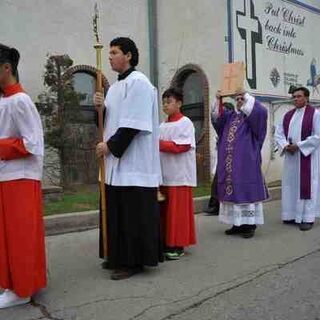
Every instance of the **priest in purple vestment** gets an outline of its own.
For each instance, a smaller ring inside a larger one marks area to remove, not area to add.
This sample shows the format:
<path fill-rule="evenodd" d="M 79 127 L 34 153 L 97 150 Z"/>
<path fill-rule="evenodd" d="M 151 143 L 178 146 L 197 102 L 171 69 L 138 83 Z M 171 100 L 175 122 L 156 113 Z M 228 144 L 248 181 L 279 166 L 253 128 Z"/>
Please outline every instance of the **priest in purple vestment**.
<path fill-rule="evenodd" d="M 239 90 L 235 97 L 236 103 L 236 109 L 233 111 L 224 111 L 220 115 L 218 109 L 218 102 L 220 99 L 220 92 L 217 93 L 217 103 L 214 105 L 211 116 L 214 127 L 218 135 L 218 162 L 217 166 L 218 178 L 218 196 L 220 203 L 220 209 L 219 220 L 224 223 L 233 225 L 232 228 L 225 231 L 226 235 L 233 235 L 238 234 L 245 238 L 249 238 L 253 237 L 255 233 L 256 225 L 264 223 L 262 202 L 268 198 L 268 194 L 261 168 L 261 150 L 265 139 L 267 128 L 267 110 L 252 96 L 243 90 Z"/>

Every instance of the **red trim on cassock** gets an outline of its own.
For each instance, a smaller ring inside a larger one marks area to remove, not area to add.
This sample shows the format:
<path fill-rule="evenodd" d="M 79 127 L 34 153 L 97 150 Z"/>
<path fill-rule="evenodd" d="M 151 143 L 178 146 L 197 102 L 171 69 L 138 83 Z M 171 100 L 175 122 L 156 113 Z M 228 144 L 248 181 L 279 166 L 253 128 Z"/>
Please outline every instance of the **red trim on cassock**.
<path fill-rule="evenodd" d="M 161 152 L 176 153 L 181 153 L 186 152 L 191 149 L 191 144 L 179 145 L 172 141 L 160 140 L 160 150 Z"/>
<path fill-rule="evenodd" d="M 13 290 L 19 297 L 29 297 L 46 286 L 47 281 L 46 276 L 46 261 L 45 252 L 44 225 L 42 213 L 42 194 L 40 181 L 23 179 L 4 182 L 0 182 L 0 288 Z"/>
<path fill-rule="evenodd" d="M 180 112 L 176 112 L 178 113 L 173 114 L 168 117 L 167 122 L 174 122 L 180 120 L 184 115 Z"/>
<path fill-rule="evenodd" d="M 161 205 L 161 218 L 162 234 L 165 245 L 171 247 L 183 247 L 196 244 L 195 220 L 194 215 L 194 208 L 192 191 L 192 187 L 188 186 L 164 186 L 159 189 L 166 196 L 166 200 Z"/>
<path fill-rule="evenodd" d="M 17 93 L 24 92 L 25 92 L 20 83 L 15 83 L 17 84 L 10 85 L 4 88 L 3 91 L 3 95 L 4 97 L 8 97 L 13 95 Z"/>
<path fill-rule="evenodd" d="M 7 138 L 3 139 L 0 139 L 0 159 L 5 160 L 12 160 L 26 157 L 30 155 L 30 154 L 26 149 L 24 145 L 23 140 L 19 138 Z"/>

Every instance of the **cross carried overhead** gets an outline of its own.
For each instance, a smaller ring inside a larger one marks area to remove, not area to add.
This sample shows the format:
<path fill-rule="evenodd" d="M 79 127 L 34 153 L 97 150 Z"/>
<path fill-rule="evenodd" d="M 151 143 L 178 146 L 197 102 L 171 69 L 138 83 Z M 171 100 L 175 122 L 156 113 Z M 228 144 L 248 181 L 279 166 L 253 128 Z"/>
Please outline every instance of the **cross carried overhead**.
<path fill-rule="evenodd" d="M 256 68 L 256 43 L 262 43 L 262 30 L 261 25 L 259 19 L 255 16 L 254 9 L 254 4 L 253 0 L 244 0 L 244 11 L 236 11 L 236 24 L 242 39 L 245 41 L 245 51 L 246 73 L 246 77 L 249 85 L 251 89 L 257 89 Z"/>
<path fill-rule="evenodd" d="M 236 92 L 239 88 L 243 88 L 245 73 L 245 67 L 243 62 L 235 62 L 233 63 L 228 63 L 223 65 L 222 76 L 220 88 L 221 92 L 221 96 L 227 96 L 235 94 Z"/>

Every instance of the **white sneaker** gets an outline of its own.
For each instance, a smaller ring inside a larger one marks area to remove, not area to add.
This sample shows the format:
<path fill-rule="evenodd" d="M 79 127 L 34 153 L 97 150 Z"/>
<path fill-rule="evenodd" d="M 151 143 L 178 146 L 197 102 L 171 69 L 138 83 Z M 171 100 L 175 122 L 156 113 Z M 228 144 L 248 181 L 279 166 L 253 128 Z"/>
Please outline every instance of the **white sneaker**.
<path fill-rule="evenodd" d="M 22 298 L 16 295 L 13 291 L 6 289 L 3 294 L 0 295 L 0 309 L 2 309 L 25 304 L 29 303 L 31 300 L 31 298 L 30 297 L 26 298 Z"/>

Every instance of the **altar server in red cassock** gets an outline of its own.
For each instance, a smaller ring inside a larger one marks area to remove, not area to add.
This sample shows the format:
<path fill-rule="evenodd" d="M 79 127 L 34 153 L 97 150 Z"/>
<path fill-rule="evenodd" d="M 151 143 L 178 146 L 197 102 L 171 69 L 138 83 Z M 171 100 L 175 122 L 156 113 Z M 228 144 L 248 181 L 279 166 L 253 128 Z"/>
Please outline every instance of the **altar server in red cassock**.
<path fill-rule="evenodd" d="M 194 211 L 192 191 L 192 187 L 196 186 L 196 166 L 195 143 L 195 130 L 192 121 L 180 112 L 183 99 L 183 94 L 177 88 L 170 88 L 163 93 L 163 111 L 168 115 L 168 119 L 160 125 L 160 156 L 163 179 L 163 185 L 160 191 L 166 196 L 166 200 L 162 205 L 161 213 L 163 220 L 163 234 L 166 250 L 165 255 L 168 260 L 178 260 L 184 253 L 184 247 L 196 244 Z"/>
<path fill-rule="evenodd" d="M 44 146 L 43 141 L 43 132 L 40 117 L 34 104 L 17 81 L 17 69 L 19 58 L 19 52 L 15 49 L 0 44 L 0 188 L 0 287 L 5 290 L 0 296 L 0 309 L 28 303 L 34 293 L 46 286 L 46 268 L 44 231 L 42 211 L 41 178 L 42 174 Z"/>

